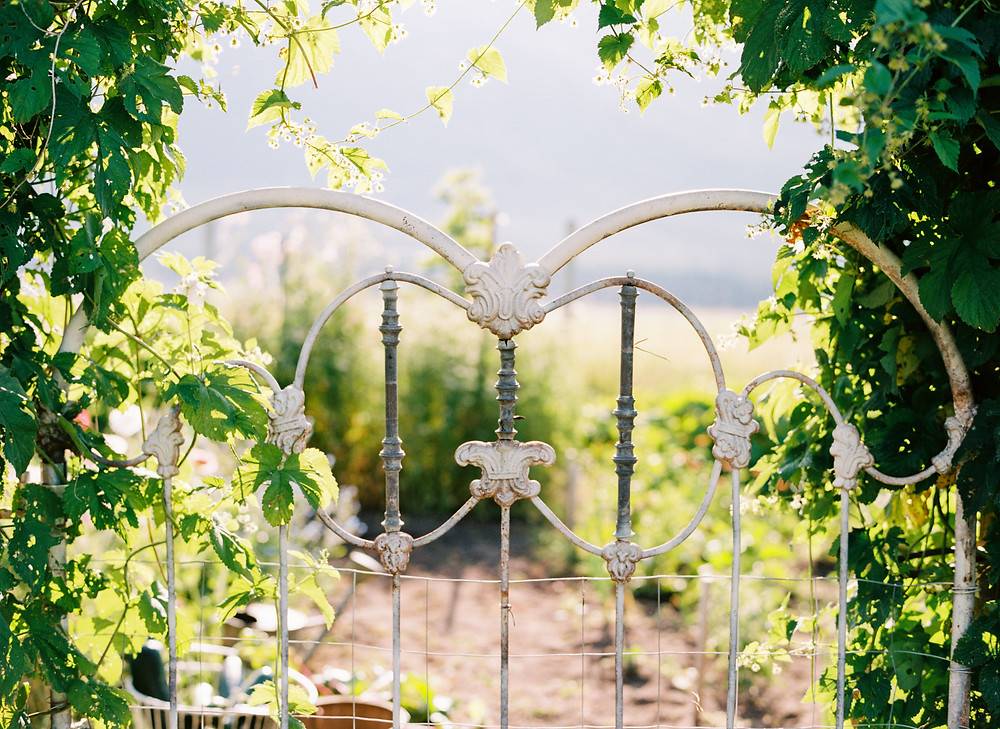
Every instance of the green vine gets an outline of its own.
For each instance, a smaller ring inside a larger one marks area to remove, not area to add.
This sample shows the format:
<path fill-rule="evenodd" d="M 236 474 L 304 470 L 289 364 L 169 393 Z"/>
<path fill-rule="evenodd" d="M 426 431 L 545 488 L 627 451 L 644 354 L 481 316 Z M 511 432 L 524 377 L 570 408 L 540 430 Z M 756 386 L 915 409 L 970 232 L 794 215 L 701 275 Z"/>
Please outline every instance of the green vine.
<path fill-rule="evenodd" d="M 142 276 L 132 236 L 139 217 L 155 222 L 172 203 L 186 163 L 177 140 L 178 117 L 191 101 L 226 109 L 226 96 L 209 78 L 225 38 L 277 48 L 278 73 L 251 105 L 248 127 L 265 126 L 272 147 L 288 141 L 303 147 L 307 167 L 332 187 L 378 192 L 387 164 L 365 148 L 370 139 L 432 110 L 447 124 L 462 81 L 508 80 L 498 41 L 517 16 L 531 11 L 542 43 L 553 21 L 575 22 L 579 0 L 524 0 L 484 44 L 471 46 L 456 79 L 423 89 L 425 100 L 409 115 L 384 109 L 332 139 L 322 135 L 292 95 L 303 83 L 321 84 L 340 51 L 339 33 L 360 30 L 381 53 L 407 37 L 398 0 L 330 0 L 314 11 L 305 0 L 221 3 L 205 0 L 12 0 L 0 6 L 0 426 L 3 438 L 0 552 L 0 712 L 4 726 L 26 726 L 64 708 L 114 727 L 129 723 L 128 697 L 119 689 L 123 657 L 166 630 L 158 574 L 135 566 L 134 555 L 155 550 L 162 518 L 160 482 L 142 470 L 110 466 L 122 456 L 103 435 L 111 410 L 136 405 L 144 435 L 156 412 L 177 404 L 184 419 L 188 454 L 200 438 L 224 443 L 241 464 L 233 481 L 193 478 L 188 456 L 177 484 L 176 527 L 185 549 L 215 553 L 233 578 L 220 609 L 225 615 L 249 600 L 273 597 L 273 580 L 259 568 L 240 525 L 205 508 L 209 498 L 221 514 L 260 498 L 270 523 L 288 523 L 295 486 L 316 506 L 336 493 L 329 465 L 318 451 L 283 460 L 265 441 L 267 396 L 245 375 L 218 364 L 229 358 L 261 359 L 254 342 L 239 342 L 206 296 L 215 287 L 211 263 L 167 255 L 160 259 L 182 282 L 170 293 Z M 1000 503 L 1000 198 L 996 189 L 1000 157 L 1000 21 L 994 3 L 983 0 L 600 0 L 596 9 L 598 83 L 613 87 L 623 108 L 645 109 L 669 92 L 673 73 L 724 78 L 709 100 L 743 110 L 766 103 L 764 138 L 772 143 L 784 116 L 825 126 L 830 139 L 784 187 L 773 223 L 786 239 L 775 265 L 775 294 L 743 330 L 753 345 L 790 328 L 794 316 L 809 314 L 819 380 L 849 419 L 867 422 L 865 436 L 883 470 L 905 474 L 922 468 L 944 446 L 943 423 L 950 404 L 947 376 L 923 321 L 877 269 L 827 238 L 833 222 L 850 222 L 902 260 L 904 273 L 917 275 L 921 303 L 934 319 L 948 323 L 970 368 L 979 414 L 960 454 L 958 474 L 891 491 L 865 482 L 856 497 L 850 547 L 858 589 L 851 602 L 847 716 L 859 722 L 934 727 L 944 723 L 951 594 L 933 585 L 950 581 L 957 495 L 980 517 L 977 616 L 954 656 L 973 670 L 972 726 L 992 726 L 1000 715 L 997 507 Z M 828 483 L 830 422 L 820 407 L 808 400 L 769 410 L 770 432 L 787 434 L 756 462 L 754 489 L 806 518 L 817 533 L 834 530 L 836 505 Z M 48 552 L 63 541 L 72 549 L 85 525 L 122 543 L 126 552 L 106 566 L 81 553 L 53 571 Z M 816 641 L 817 602 L 783 607 L 784 640 Z M 58 351 L 72 311 L 82 305 L 96 330 L 79 353 Z M 313 581 L 324 567 L 317 561 L 295 587 L 326 610 Z M 200 79 L 176 71 L 185 55 L 209 69 Z M 65 706 L 38 706 L 45 685 L 66 697 Z M 64 489 L 43 484 L 39 466 L 66 476 Z M 72 640 L 65 622 L 87 621 L 89 639 Z M 812 694 L 829 699 L 833 676 L 827 669 Z M 740 49 L 739 65 L 729 69 L 724 48 L 732 42 Z"/>

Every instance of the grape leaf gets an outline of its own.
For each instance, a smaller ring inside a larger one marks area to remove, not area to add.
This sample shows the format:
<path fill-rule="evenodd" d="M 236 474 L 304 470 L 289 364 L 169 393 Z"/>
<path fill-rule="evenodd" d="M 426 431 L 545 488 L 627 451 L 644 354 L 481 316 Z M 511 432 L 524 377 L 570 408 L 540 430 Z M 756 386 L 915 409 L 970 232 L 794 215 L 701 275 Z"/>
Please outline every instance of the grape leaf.
<path fill-rule="evenodd" d="M 333 624 L 335 617 L 335 612 L 325 593 L 319 585 L 314 574 L 310 574 L 304 579 L 296 584 L 295 591 L 309 598 L 319 610 L 323 617 L 325 625 L 329 629 Z"/>
<path fill-rule="evenodd" d="M 555 0 L 535 0 L 534 10 L 534 14 L 536 22 L 536 28 L 539 28 L 552 20 L 555 15 Z"/>
<path fill-rule="evenodd" d="M 625 24 L 631 24 L 638 21 L 633 15 L 624 12 L 613 3 L 605 3 L 601 5 L 598 18 L 598 30 L 612 25 Z"/>
<path fill-rule="evenodd" d="M 13 466 L 15 473 L 19 474 L 26 470 L 34 452 L 35 439 L 37 434 L 37 423 L 27 396 L 18 380 L 12 376 L 6 368 L 0 366 L 0 429 L 3 433 L 3 457 Z"/>
<path fill-rule="evenodd" d="M 943 129 L 936 131 L 929 132 L 929 137 L 934 150 L 941 162 L 943 164 L 950 169 L 957 172 L 960 149 L 959 143 L 949 131 Z"/>
<path fill-rule="evenodd" d="M 265 409 L 247 389 L 246 375 L 226 370 L 209 371 L 202 378 L 192 374 L 185 375 L 167 389 L 167 399 L 177 396 L 183 416 L 196 432 L 213 440 L 225 442 L 230 436 L 237 435 L 255 439 L 263 436 L 266 429 L 267 417 Z"/>
<path fill-rule="evenodd" d="M 164 586 L 155 579 L 148 589 L 142 592 L 139 599 L 138 612 L 150 634 L 159 636 L 165 634 L 167 629 L 167 609 L 168 595 Z"/>
<path fill-rule="evenodd" d="M 447 87 L 441 86 L 432 86 L 427 88 L 425 92 L 429 103 L 437 112 L 443 123 L 447 125 L 452 115 L 453 110 L 454 98 L 453 92 Z"/>
<path fill-rule="evenodd" d="M 500 52 L 495 48 L 488 46 L 482 46 L 468 50 L 467 57 L 471 64 L 487 76 L 491 76 L 505 83 L 507 82 L 507 69 L 503 58 Z"/>
<path fill-rule="evenodd" d="M 385 51 L 392 39 L 393 29 L 393 20 L 387 3 L 379 2 L 371 11 L 359 15 L 359 23 L 362 29 L 378 52 L 381 53 Z"/>
<path fill-rule="evenodd" d="M 609 71 L 613 70 L 626 56 L 634 40 L 632 35 L 625 33 L 619 34 L 609 34 L 601 38 L 598 44 L 598 55 L 605 68 Z"/>
<path fill-rule="evenodd" d="M 286 473 L 280 469 L 270 473 L 267 486 L 262 497 L 261 504 L 265 517 L 269 523 L 275 526 L 285 525 L 290 522 L 293 511 L 294 500 L 292 486 Z"/>
<path fill-rule="evenodd" d="M 334 62 L 334 56 L 340 52 L 341 48 L 337 31 L 329 27 L 329 23 L 320 16 L 310 18 L 299 28 L 293 31 L 288 44 L 286 66 L 280 70 L 275 83 L 283 88 L 294 87 L 309 81 L 318 86 L 318 74 L 329 72 Z M 363 21 L 362 28 L 368 28 Z"/>
<path fill-rule="evenodd" d="M 663 87 L 661 81 L 657 79 L 646 77 L 639 82 L 636 88 L 635 95 L 636 101 L 641 111 L 645 111 L 652 102 L 654 100 L 662 94 Z"/>
<path fill-rule="evenodd" d="M 261 93 L 253 101 L 247 125 L 247 129 L 276 121 L 280 119 L 283 112 L 288 110 L 301 108 L 301 104 L 290 99 L 285 92 L 280 89 L 271 89 Z"/>
<path fill-rule="evenodd" d="M 951 298 L 957 314 L 969 325 L 991 333 L 995 331 L 1000 323 L 1000 269 L 995 267 L 986 259 L 980 256 L 968 255 L 961 259 L 962 270 L 956 278 L 951 290 Z"/>

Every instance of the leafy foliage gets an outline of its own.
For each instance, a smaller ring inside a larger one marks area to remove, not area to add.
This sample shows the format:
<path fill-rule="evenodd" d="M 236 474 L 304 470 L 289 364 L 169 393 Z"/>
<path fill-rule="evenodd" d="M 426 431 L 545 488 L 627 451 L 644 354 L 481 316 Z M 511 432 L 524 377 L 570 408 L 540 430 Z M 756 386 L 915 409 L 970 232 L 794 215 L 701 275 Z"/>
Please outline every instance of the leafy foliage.
<path fill-rule="evenodd" d="M 227 4 L 204 0 L 95 0 L 89 3 L 15 0 L 0 5 L 0 417 L 5 528 L 0 531 L 0 710 L 5 725 L 27 725 L 31 682 L 43 682 L 64 695 L 75 713 L 113 727 L 129 722 L 128 698 L 116 689 L 122 658 L 164 630 L 162 586 L 132 565 L 134 555 L 159 547 L 140 527 L 162 526 L 160 481 L 140 471 L 103 465 L 119 456 L 100 433 L 113 408 L 132 403 L 152 410 L 179 406 L 187 439 L 219 440 L 235 453 L 252 444 L 236 482 L 176 480 L 175 527 L 189 549 L 214 552 L 235 578 L 219 607 L 226 615 L 247 601 L 272 598 L 275 587 L 227 510 L 260 499 L 271 524 L 288 523 L 298 490 L 312 507 L 322 507 L 336 492 L 328 461 L 319 450 L 285 457 L 263 442 L 267 408 L 253 380 L 221 364 L 227 358 L 261 359 L 254 342 L 240 343 L 206 297 L 215 287 L 211 263 L 166 255 L 161 260 L 182 282 L 172 293 L 142 277 L 132 235 L 138 219 L 158 220 L 186 166 L 177 141 L 177 116 L 194 100 L 225 109 L 226 97 L 208 80 L 176 72 L 182 55 L 211 65 L 222 35 L 278 48 L 279 70 L 252 103 L 248 127 L 266 126 L 269 143 L 298 142 L 312 175 L 324 172 L 327 186 L 377 192 L 387 164 L 365 148 L 381 132 L 431 111 L 447 124 L 454 111 L 459 81 L 508 80 L 497 40 L 522 8 L 540 28 L 574 13 L 579 0 L 527 0 L 490 38 L 472 43 L 457 79 L 427 88 L 415 112 L 381 110 L 334 141 L 320 134 L 293 94 L 333 69 L 342 33 L 357 28 L 380 53 L 407 35 L 390 0 L 333 0 L 315 10 L 305 0 Z M 948 579 L 956 493 L 982 517 L 978 582 L 985 586 L 977 618 L 955 653 L 974 673 L 972 723 L 991 726 L 998 714 L 998 504 L 1000 268 L 998 18 L 991 2 L 915 0 L 698 0 L 595 0 L 600 82 L 613 81 L 625 102 L 645 109 L 669 91 L 672 73 L 717 75 L 725 66 L 721 50 L 729 40 L 740 46 L 740 63 L 713 99 L 745 108 L 767 98 L 766 137 L 773 142 L 783 113 L 824 125 L 831 139 L 784 188 L 774 221 L 787 240 L 775 265 L 775 294 L 745 333 L 755 343 L 787 329 L 799 312 L 812 316 L 819 380 L 850 419 L 867 420 L 866 436 L 882 469 L 912 473 L 942 448 L 942 419 L 950 402 L 947 379 L 924 321 L 869 262 L 837 247 L 826 235 L 832 223 L 851 223 L 901 260 L 904 272 L 918 277 L 920 302 L 933 319 L 949 324 L 971 372 L 980 412 L 960 454 L 960 472 L 887 493 L 866 482 L 857 495 L 850 544 L 858 592 L 851 602 L 850 717 L 866 723 L 942 724 L 950 598 L 920 585 Z M 775 390 L 768 401 L 767 429 L 773 451 L 757 460 L 755 488 L 824 531 L 837 510 L 827 480 L 829 421 L 821 407 Z M 84 554 L 54 571 L 48 557 L 53 545 L 77 540 L 85 521 L 127 549 L 114 570 L 98 570 Z M 483 397 L 481 367 L 463 383 L 441 377 L 451 364 L 424 352 L 417 367 L 449 404 Z M 60 350 L 71 312 L 79 305 L 98 330 L 78 353 Z M 452 222 L 482 243 L 484 222 L 457 213 Z M 329 617 L 313 575 L 295 585 Z M 65 476 L 64 490 L 40 485 L 33 454 L 50 475 Z M 802 622 L 792 603 L 782 610 L 786 641 Z M 88 639 L 72 640 L 63 623 L 69 617 L 86 622 Z M 419 414 L 422 393 L 404 384 L 405 410 Z M 691 19 L 691 32 L 668 33 L 681 15 Z M 478 437 L 481 423 L 461 424 Z"/>
<path fill-rule="evenodd" d="M 960 457 L 959 490 L 968 508 L 981 510 L 985 544 L 995 539 L 996 488 L 989 476 L 971 481 L 992 467 L 995 424 L 998 306 L 1000 262 L 995 243 L 998 208 L 994 189 L 999 149 L 986 132 L 999 99 L 982 79 L 997 77 L 996 14 L 980 2 L 916 4 L 881 0 L 873 4 L 835 5 L 836 19 L 810 6 L 807 23 L 783 23 L 800 13 L 803 3 L 758 3 L 742 17 L 774 17 L 779 29 L 773 42 L 753 42 L 751 29 L 745 37 L 740 73 L 751 94 L 779 92 L 781 108 L 792 109 L 809 94 L 829 110 L 826 122 L 841 144 L 825 146 L 783 190 L 775 219 L 788 240 L 778 257 L 775 299 L 760 306 L 757 336 L 787 328 L 794 311 L 804 311 L 816 317 L 813 332 L 821 383 L 849 415 L 866 421 L 866 438 L 883 470 L 892 473 L 914 473 L 943 447 L 942 418 L 951 403 L 949 383 L 925 323 L 873 265 L 830 241 L 824 232 L 831 223 L 852 223 L 901 258 L 903 272 L 918 276 L 920 301 L 930 316 L 951 326 L 971 374 L 981 411 Z M 880 584 L 902 584 L 901 590 L 868 590 L 862 582 L 851 606 L 852 644 L 862 652 L 851 655 L 849 674 L 857 689 L 848 714 L 858 720 L 942 723 L 947 680 L 946 662 L 899 655 L 900 650 L 946 655 L 951 596 L 924 591 L 919 582 L 950 580 L 949 553 L 955 480 L 942 477 L 893 493 L 884 517 L 875 520 L 882 491 L 869 483 L 857 494 L 862 521 L 851 528 L 852 572 Z M 805 444 L 828 436 L 830 422 L 816 406 L 798 405 L 786 416 L 795 429 L 760 466 L 759 482 L 772 489 L 786 481 L 806 488 L 803 509 L 816 521 L 832 519 L 835 511 L 827 492 L 806 487 L 824 482 L 828 462 L 812 458 Z M 977 669 L 978 690 L 973 692 L 973 722 L 995 720 L 991 673 Z M 980 560 L 980 584 L 995 584 L 997 565 L 992 556 Z M 995 622 L 995 602 L 986 602 L 982 620 Z M 885 650 L 894 661 L 877 658 Z"/>
<path fill-rule="evenodd" d="M 719 41 L 732 40 L 740 45 L 739 65 L 713 100 L 746 109 L 762 98 L 768 103 L 764 134 L 770 146 L 784 111 L 826 127 L 831 139 L 783 189 L 774 220 L 787 239 L 775 265 L 775 293 L 743 331 L 753 344 L 788 330 L 796 313 L 810 314 L 820 380 L 848 417 L 866 420 L 865 436 L 881 468 L 890 473 L 915 473 L 943 447 L 942 420 L 950 405 L 950 385 L 926 325 L 880 271 L 828 237 L 832 223 L 851 223 L 901 259 L 903 273 L 918 277 L 920 303 L 934 320 L 950 325 L 969 368 L 980 411 L 959 458 L 958 489 L 968 508 L 980 511 L 983 544 L 997 543 L 997 414 L 1000 319 L 997 172 L 1000 167 L 1000 96 L 997 92 L 1000 17 L 990 3 L 895 0 L 735 0 L 687 4 L 695 31 L 681 38 L 664 36 L 666 4 L 650 0 L 601 0 L 596 53 L 607 71 L 597 81 L 610 81 L 643 110 L 660 94 L 671 72 L 720 72 Z M 883 589 L 861 588 L 851 604 L 853 633 L 849 675 L 855 689 L 848 715 L 863 722 L 943 723 L 948 664 L 896 652 L 902 649 L 945 656 L 951 600 L 940 595 L 925 596 L 914 582 L 951 578 L 947 560 L 956 481 L 944 477 L 892 493 L 884 523 L 871 519 L 883 494 L 875 484 L 866 484 L 857 497 L 864 520 L 851 531 L 852 570 Z M 790 503 L 819 530 L 836 516 L 836 504 L 825 484 L 829 458 L 817 455 L 815 444 L 829 438 L 830 422 L 822 407 L 785 397 L 770 412 L 774 451 L 757 462 L 757 487 Z M 986 660 L 958 651 L 976 673 L 971 722 L 996 722 L 998 682 Z M 963 645 L 973 645 L 972 633 L 997 635 L 995 590 Z M 979 584 L 996 585 L 1000 553 L 990 548 L 979 562 Z M 884 583 L 910 585 L 900 593 L 884 589 Z M 650 62 L 637 56 L 645 46 Z"/>

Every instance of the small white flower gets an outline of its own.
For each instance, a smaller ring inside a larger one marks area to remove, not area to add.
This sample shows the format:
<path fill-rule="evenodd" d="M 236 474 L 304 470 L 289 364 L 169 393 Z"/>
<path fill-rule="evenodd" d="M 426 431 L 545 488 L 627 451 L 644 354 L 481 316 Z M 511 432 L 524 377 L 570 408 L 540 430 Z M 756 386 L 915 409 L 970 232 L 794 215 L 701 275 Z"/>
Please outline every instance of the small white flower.
<path fill-rule="evenodd" d="M 183 295 L 187 298 L 189 305 L 199 308 L 203 305 L 209 287 L 194 273 L 190 273 L 183 277 L 175 290 L 176 293 Z"/>
<path fill-rule="evenodd" d="M 402 24 L 398 23 L 392 25 L 390 33 L 390 43 L 397 43 L 408 37 L 408 31 Z"/>

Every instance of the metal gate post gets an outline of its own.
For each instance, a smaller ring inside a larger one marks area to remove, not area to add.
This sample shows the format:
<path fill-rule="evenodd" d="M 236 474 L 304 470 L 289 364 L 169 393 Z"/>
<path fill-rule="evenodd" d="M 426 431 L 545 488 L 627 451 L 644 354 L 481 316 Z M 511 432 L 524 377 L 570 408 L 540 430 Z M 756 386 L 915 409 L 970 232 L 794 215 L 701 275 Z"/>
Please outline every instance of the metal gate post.
<path fill-rule="evenodd" d="M 976 586 L 976 534 L 977 516 L 975 510 L 967 514 L 961 494 L 956 494 L 955 531 L 955 570 L 951 638 L 951 650 L 952 656 L 959 641 L 969 627 L 974 613 Z M 971 669 L 953 660 L 949 667 L 948 729 L 970 729 L 970 707 Z"/>

